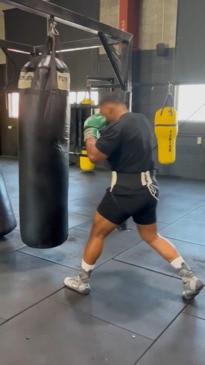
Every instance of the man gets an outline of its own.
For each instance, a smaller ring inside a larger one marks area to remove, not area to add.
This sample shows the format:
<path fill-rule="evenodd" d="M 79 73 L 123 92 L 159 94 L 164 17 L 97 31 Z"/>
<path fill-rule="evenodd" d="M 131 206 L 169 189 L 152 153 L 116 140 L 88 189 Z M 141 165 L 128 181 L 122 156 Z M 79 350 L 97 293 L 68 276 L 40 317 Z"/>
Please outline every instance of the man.
<path fill-rule="evenodd" d="M 96 262 L 102 251 L 105 238 L 118 226 L 130 217 L 132 217 L 136 224 L 141 238 L 147 243 L 175 268 L 183 282 L 183 290 L 182 297 L 186 300 L 191 300 L 201 291 L 204 285 L 191 270 L 172 244 L 167 240 L 159 235 L 157 229 L 156 212 L 158 197 L 158 189 L 157 182 L 154 175 L 154 163 L 152 158 L 153 144 L 153 134 L 145 115 L 130 113 L 122 100 L 114 94 L 109 94 L 100 103 L 100 115 L 88 118 L 84 125 L 84 134 L 86 143 L 86 147 L 89 158 L 94 164 L 108 159 L 112 172 L 112 177 L 111 186 L 107 191 L 96 211 L 93 224 L 88 241 L 85 248 L 79 275 L 73 278 L 65 278 L 64 283 L 66 287 L 82 294 L 88 294 L 90 291 L 90 277 Z M 99 138 L 99 131 L 105 124 L 106 119 L 107 125 L 103 129 Z"/>

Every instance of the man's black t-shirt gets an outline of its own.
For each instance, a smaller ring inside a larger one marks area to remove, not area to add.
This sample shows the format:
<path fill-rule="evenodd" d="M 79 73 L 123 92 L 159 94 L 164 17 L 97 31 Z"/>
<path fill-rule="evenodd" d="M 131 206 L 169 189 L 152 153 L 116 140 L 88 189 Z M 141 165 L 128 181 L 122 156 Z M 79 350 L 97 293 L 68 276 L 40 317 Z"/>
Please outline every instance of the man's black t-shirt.
<path fill-rule="evenodd" d="M 109 125 L 104 128 L 101 133 L 101 137 L 97 140 L 96 145 L 100 152 L 101 152 L 108 156 L 108 161 L 111 167 L 111 170 L 121 173 L 138 173 L 154 169 L 154 164 L 152 156 L 153 146 L 153 134 L 147 118 L 142 114 L 132 113 L 128 112 L 122 115 L 118 121 L 109 123 Z"/>

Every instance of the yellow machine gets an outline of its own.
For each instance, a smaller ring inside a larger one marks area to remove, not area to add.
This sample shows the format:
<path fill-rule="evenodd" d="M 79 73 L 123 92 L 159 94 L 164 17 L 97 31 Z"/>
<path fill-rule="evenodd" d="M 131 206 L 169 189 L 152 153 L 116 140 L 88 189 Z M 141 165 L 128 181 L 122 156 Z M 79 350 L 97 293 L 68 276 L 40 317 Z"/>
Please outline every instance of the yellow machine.
<path fill-rule="evenodd" d="M 91 171 L 95 168 L 95 164 L 91 163 L 91 162 L 88 157 L 87 152 L 85 148 L 83 148 L 81 152 L 80 159 L 80 169 L 83 171 Z M 88 98 L 84 98 L 80 103 L 80 104 L 85 105 L 94 105 L 94 101 Z"/>
<path fill-rule="evenodd" d="M 94 105 L 95 104 L 93 100 L 86 98 L 84 98 L 80 103 L 80 104 L 85 105 Z"/>
<path fill-rule="evenodd" d="M 86 149 L 82 149 L 82 151 L 80 157 L 80 169 L 83 171 L 91 171 L 95 168 L 95 164 L 91 163 L 88 157 Z"/>
<path fill-rule="evenodd" d="M 157 140 L 158 148 L 158 159 L 159 163 L 164 164 L 171 164 L 175 162 L 176 158 L 176 140 L 178 133 L 178 128 L 177 113 L 176 109 L 171 106 L 165 106 L 164 108 L 157 110 L 155 116 L 154 127 L 155 135 Z M 166 105 L 169 98 L 170 98 L 172 103 L 172 99 L 170 94 L 168 94 Z"/>

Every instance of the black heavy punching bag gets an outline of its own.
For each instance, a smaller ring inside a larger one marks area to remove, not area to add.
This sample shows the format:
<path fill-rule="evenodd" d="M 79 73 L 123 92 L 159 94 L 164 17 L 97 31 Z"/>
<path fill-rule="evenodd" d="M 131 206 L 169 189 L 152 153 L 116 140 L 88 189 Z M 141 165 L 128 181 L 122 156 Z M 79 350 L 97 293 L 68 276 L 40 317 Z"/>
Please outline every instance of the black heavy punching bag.
<path fill-rule="evenodd" d="M 13 230 L 14 230 L 17 224 L 16 221 L 11 203 L 6 187 L 4 179 L 1 170 L 0 172 L 0 237 L 1 237 L 9 233 Z"/>
<path fill-rule="evenodd" d="M 48 37 L 47 50 L 41 56 L 26 64 L 22 69 L 19 80 L 20 99 L 19 108 L 19 174 L 20 196 L 20 227 L 22 239 L 25 244 L 31 247 L 40 248 L 49 248 L 57 246 L 61 244 L 67 239 L 68 233 L 68 168 L 70 112 L 70 108 L 68 102 L 68 94 L 70 82 L 70 76 L 68 68 L 62 60 L 55 57 L 55 36 Z"/>

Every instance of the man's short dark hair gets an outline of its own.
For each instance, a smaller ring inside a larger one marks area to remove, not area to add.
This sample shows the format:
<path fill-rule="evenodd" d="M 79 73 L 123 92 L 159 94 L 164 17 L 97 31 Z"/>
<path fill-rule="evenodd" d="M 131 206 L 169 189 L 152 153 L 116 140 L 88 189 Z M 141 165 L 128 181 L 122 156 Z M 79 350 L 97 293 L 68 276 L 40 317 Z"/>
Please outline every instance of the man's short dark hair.
<path fill-rule="evenodd" d="M 111 104 L 125 105 L 125 103 L 123 99 L 118 95 L 114 93 L 110 93 L 103 97 L 101 99 L 99 102 L 99 106 L 102 106 L 106 104 L 113 103 Z"/>

